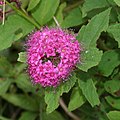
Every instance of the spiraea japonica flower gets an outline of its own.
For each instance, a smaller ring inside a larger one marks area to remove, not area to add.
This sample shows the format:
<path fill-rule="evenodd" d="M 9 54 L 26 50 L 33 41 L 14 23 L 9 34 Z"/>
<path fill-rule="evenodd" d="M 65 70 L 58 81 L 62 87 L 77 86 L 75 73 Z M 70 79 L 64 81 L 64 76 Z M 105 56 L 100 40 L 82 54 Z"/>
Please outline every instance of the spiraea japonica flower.
<path fill-rule="evenodd" d="M 52 86 L 55 87 L 59 85 L 62 81 L 66 80 L 72 71 L 73 69 L 80 60 L 80 54 L 81 48 L 79 43 L 76 39 L 75 35 L 74 35 L 63 30 L 59 28 L 49 28 L 45 27 L 40 30 L 35 32 L 29 36 L 29 38 L 27 42 L 27 58 L 28 68 L 28 72 L 34 84 L 39 84 L 44 87 Z"/>

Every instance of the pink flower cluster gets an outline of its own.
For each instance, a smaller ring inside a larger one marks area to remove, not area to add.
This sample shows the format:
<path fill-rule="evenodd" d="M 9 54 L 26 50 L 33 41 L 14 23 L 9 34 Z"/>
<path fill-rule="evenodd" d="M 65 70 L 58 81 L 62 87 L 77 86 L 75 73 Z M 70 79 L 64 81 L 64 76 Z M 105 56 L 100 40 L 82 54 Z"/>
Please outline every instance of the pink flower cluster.
<path fill-rule="evenodd" d="M 3 5 L 5 3 L 1 0 L 0 1 L 0 5 Z"/>
<path fill-rule="evenodd" d="M 33 80 L 33 83 L 36 84 L 41 84 L 41 86 L 46 87 L 51 86 L 55 87 L 57 86 L 69 76 L 75 66 L 80 60 L 80 53 L 81 49 L 80 45 L 77 40 L 76 41 L 75 35 L 69 34 L 71 33 L 66 32 L 59 28 L 52 28 L 50 29 L 46 27 L 45 29 L 44 27 L 41 31 L 37 31 L 31 35 L 30 35 L 29 39 L 27 43 L 28 48 L 27 49 L 27 55 L 28 71 L 30 76 Z"/>

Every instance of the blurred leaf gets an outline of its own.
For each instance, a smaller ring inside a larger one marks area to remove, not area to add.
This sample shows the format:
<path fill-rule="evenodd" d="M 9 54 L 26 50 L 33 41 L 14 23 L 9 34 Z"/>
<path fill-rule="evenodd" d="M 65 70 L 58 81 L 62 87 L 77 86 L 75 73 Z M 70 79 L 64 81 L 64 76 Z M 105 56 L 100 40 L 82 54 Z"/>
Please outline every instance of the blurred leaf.
<path fill-rule="evenodd" d="M 37 113 L 25 111 L 24 113 L 23 111 L 19 119 L 17 120 L 35 120 L 37 116 Z"/>
<path fill-rule="evenodd" d="M 118 42 L 119 48 L 120 46 L 120 33 L 119 35 L 120 31 L 120 24 L 119 23 L 115 23 L 117 24 L 111 25 L 108 27 L 107 32 L 112 35 L 114 39 Z"/>
<path fill-rule="evenodd" d="M 80 72 L 79 74 L 80 74 L 78 79 L 80 79 L 78 81 L 80 89 L 81 89 L 83 94 L 91 105 L 93 108 L 95 105 L 99 105 L 100 104 L 99 97 L 96 91 L 96 88 L 90 76 L 88 76 L 90 75 L 84 72 Z"/>
<path fill-rule="evenodd" d="M 9 87 L 12 82 L 12 80 L 10 79 L 4 79 L 6 80 L 2 79 L 4 80 L 0 80 L 0 95 L 2 95 L 6 93 Z"/>
<path fill-rule="evenodd" d="M 19 56 L 17 60 L 17 61 L 26 63 L 27 59 L 26 61 L 27 57 L 26 59 L 26 52 L 22 52 L 18 53 L 19 55 Z"/>
<path fill-rule="evenodd" d="M 102 8 L 107 6 L 108 7 L 109 6 L 109 2 L 106 1 L 108 0 L 99 0 L 101 1 L 97 0 L 85 0 L 85 1 L 82 8 L 82 16 L 85 17 L 89 11 L 94 10 L 92 9 Z"/>
<path fill-rule="evenodd" d="M 120 0 L 114 0 L 115 3 L 119 6 L 120 6 Z"/>
<path fill-rule="evenodd" d="M 30 0 L 27 10 L 28 11 L 30 11 L 37 6 L 40 1 L 41 0 Z"/>
<path fill-rule="evenodd" d="M 80 7 L 76 8 L 69 12 L 69 13 L 65 18 L 61 25 L 63 29 L 64 28 L 67 28 L 79 25 L 83 23 L 82 14 L 80 8 L 78 8 Z"/>
<path fill-rule="evenodd" d="M 1 116 L 0 115 L 0 120 L 11 120 L 11 119 Z"/>
<path fill-rule="evenodd" d="M 32 13 L 32 15 L 36 20 L 39 24 L 40 22 L 40 25 L 44 25 L 45 24 L 49 21 L 51 20 L 55 13 L 59 4 L 59 0 L 51 0 L 53 1 L 49 0 L 41 0 L 37 7 L 36 7 Z"/>
<path fill-rule="evenodd" d="M 24 36 L 31 32 L 34 28 L 34 26 L 26 20 L 18 15 L 10 15 L 7 20 L 6 19 L 5 25 L 0 25 L 0 50 L 6 49 L 6 48 L 10 47 L 13 42 L 19 39 L 19 38 Z M 23 36 L 20 35 L 22 34 Z"/>
<path fill-rule="evenodd" d="M 96 42 L 98 39 L 102 31 L 106 31 L 107 28 L 109 23 L 109 19 L 110 9 L 108 9 L 103 12 L 102 12 L 91 19 L 91 20 L 87 25 L 82 27 L 78 34 L 77 38 L 84 46 L 84 48 L 86 49 L 85 53 L 84 51 L 82 56 L 83 62 L 83 64 L 79 65 L 78 64 L 78 68 L 84 71 L 86 71 L 90 68 L 97 65 L 100 61 L 102 54 L 102 52 L 97 49 L 96 46 Z M 94 59 L 94 63 L 93 61 Z"/>
<path fill-rule="evenodd" d="M 55 89 L 50 89 L 46 90 L 45 95 L 45 101 L 47 105 L 47 110 L 46 108 L 47 113 L 50 113 L 54 111 L 59 105 L 59 99 L 62 94 L 65 93 L 69 92 L 69 91 L 74 85 L 76 81 L 76 77 L 74 73 L 70 78 L 71 79 L 69 79 L 65 82 L 63 83 Z"/>
<path fill-rule="evenodd" d="M 9 62 L 5 57 L 0 57 L 0 76 L 6 76 L 7 75 L 8 76 L 11 71 L 12 67 L 12 66 Z"/>
<path fill-rule="evenodd" d="M 20 94 L 13 94 L 7 93 L 9 94 L 5 94 L 1 96 L 2 98 L 16 106 L 19 106 L 21 108 L 32 111 L 38 111 L 39 107 L 37 103 L 36 99 L 31 96 Z"/>
<path fill-rule="evenodd" d="M 120 110 L 120 98 L 110 97 L 112 96 L 108 96 L 105 98 L 106 100 L 113 108 L 118 109 Z"/>
<path fill-rule="evenodd" d="M 22 89 L 23 91 L 28 92 L 35 92 L 36 89 L 35 86 L 34 87 L 26 74 L 20 74 L 16 79 L 15 81 L 18 87 Z"/>
<path fill-rule="evenodd" d="M 59 112 L 55 111 L 49 114 L 43 113 L 43 120 L 58 120 L 59 117 L 59 120 L 65 120 Z"/>
<path fill-rule="evenodd" d="M 109 111 L 111 112 L 107 113 L 108 118 L 111 120 L 120 120 L 120 111 Z"/>
<path fill-rule="evenodd" d="M 71 111 L 75 110 L 76 109 L 85 103 L 86 100 L 83 95 L 81 90 L 79 88 L 75 87 L 75 89 L 74 87 L 71 95 L 70 100 L 70 101 L 68 105 L 68 110 Z"/>
<path fill-rule="evenodd" d="M 107 51 L 103 54 L 102 58 L 98 66 L 99 69 L 102 75 L 107 76 L 109 76 L 118 65 L 120 65 L 120 51 L 118 48 L 117 50 L 113 50 Z M 112 57 L 113 56 L 115 57 Z"/>
<path fill-rule="evenodd" d="M 112 79 L 114 80 L 106 81 L 104 84 L 105 90 L 109 93 L 116 96 L 116 94 L 115 94 L 120 88 L 120 81 L 118 80 Z"/>

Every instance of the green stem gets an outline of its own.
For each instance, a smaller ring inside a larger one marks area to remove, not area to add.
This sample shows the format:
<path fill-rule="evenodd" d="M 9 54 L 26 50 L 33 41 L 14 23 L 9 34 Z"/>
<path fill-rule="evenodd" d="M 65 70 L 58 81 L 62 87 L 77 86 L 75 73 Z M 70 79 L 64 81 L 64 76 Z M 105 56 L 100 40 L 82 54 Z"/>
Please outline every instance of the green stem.
<path fill-rule="evenodd" d="M 29 16 L 22 11 L 18 9 L 7 1 L 5 2 L 15 11 L 20 15 L 26 19 L 30 22 L 38 29 L 40 29 L 40 25 L 37 23 Z"/>

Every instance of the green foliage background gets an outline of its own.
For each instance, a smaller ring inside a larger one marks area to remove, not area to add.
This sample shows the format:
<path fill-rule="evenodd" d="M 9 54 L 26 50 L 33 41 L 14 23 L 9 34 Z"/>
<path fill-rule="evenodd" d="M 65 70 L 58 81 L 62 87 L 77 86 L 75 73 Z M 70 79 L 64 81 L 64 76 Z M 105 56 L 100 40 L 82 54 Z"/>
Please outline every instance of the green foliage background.
<path fill-rule="evenodd" d="M 120 120 L 120 1 L 118 0 L 60 0 L 21 0 L 22 5 L 18 9 L 15 4 L 9 3 L 9 1 L 6 1 L 6 10 L 13 9 L 14 11 L 6 15 L 5 25 L 0 24 L 0 120 L 65 120 L 69 120 L 71 119 L 64 111 L 59 105 L 59 100 L 61 96 L 67 105 L 68 111 L 71 111 L 75 114 L 82 120 Z M 26 71 L 27 66 L 26 63 L 25 42 L 27 37 L 33 30 L 38 29 L 44 26 L 57 27 L 53 17 L 55 17 L 63 29 L 73 29 L 77 36 L 78 41 L 82 44 L 83 50 L 81 53 L 81 63 L 77 65 L 76 70 L 72 74 L 68 81 L 63 83 L 55 89 L 49 88 L 43 88 L 40 86 L 33 86 L 30 81 L 30 79 Z"/>

